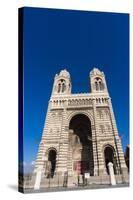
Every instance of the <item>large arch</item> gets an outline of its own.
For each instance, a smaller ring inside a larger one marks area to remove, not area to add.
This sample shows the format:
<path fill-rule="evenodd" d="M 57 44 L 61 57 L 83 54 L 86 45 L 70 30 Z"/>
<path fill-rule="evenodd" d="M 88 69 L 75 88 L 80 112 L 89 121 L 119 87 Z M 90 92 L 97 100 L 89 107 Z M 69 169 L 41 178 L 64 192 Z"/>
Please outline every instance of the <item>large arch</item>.
<path fill-rule="evenodd" d="M 90 122 L 91 122 L 91 126 L 95 125 L 94 124 L 94 120 L 93 115 L 90 111 L 81 110 L 83 111 L 78 110 L 80 111 L 73 111 L 70 113 L 69 114 L 67 117 L 67 122 L 68 128 L 71 120 L 75 115 L 82 114 L 89 118 Z"/>
<path fill-rule="evenodd" d="M 94 166 L 93 155 L 92 138 L 91 123 L 90 119 L 84 114 L 77 114 L 73 116 L 70 121 L 69 126 L 70 133 L 69 134 L 70 144 L 72 151 L 72 159 L 73 171 L 75 171 L 79 174 L 90 173 L 90 175 L 93 175 L 93 171 Z"/>

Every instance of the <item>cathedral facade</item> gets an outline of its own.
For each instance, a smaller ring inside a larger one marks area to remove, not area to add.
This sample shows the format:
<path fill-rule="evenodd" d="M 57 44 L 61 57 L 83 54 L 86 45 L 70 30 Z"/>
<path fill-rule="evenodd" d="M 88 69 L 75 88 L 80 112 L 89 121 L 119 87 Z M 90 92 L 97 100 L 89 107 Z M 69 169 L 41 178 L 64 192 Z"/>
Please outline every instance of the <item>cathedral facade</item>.
<path fill-rule="evenodd" d="M 67 70 L 63 70 L 58 74 L 55 75 L 52 93 L 48 104 L 48 108 L 41 141 L 40 143 L 34 171 L 36 174 L 40 173 L 40 187 L 47 182 L 47 179 L 55 180 L 54 184 L 56 184 L 58 174 L 58 179 L 66 174 L 67 176 L 67 186 L 71 186 L 77 182 L 77 177 L 88 175 L 92 181 L 92 183 L 97 183 L 103 176 L 103 182 L 108 180 L 109 174 L 109 170 L 108 165 L 110 161 L 113 165 L 114 174 L 118 183 L 127 182 L 127 169 L 122 148 L 121 140 L 119 136 L 116 123 L 111 101 L 108 90 L 104 73 L 95 67 L 90 73 L 90 83 L 91 89 L 90 93 L 86 93 L 72 94 L 72 84 L 70 75 Z"/>

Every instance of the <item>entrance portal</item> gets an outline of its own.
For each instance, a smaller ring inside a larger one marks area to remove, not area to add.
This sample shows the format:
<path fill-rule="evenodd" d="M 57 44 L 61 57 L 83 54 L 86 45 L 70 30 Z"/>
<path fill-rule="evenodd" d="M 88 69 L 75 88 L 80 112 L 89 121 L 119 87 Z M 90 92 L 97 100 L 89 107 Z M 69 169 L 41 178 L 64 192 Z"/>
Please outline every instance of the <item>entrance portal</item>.
<path fill-rule="evenodd" d="M 69 128 L 71 131 L 70 136 L 69 134 L 70 142 L 70 147 L 72 151 L 72 157 L 73 167 L 73 171 L 75 171 L 79 174 L 90 173 L 90 175 L 93 175 L 93 170 L 94 166 L 93 159 L 92 138 L 91 127 L 91 123 L 89 119 L 86 115 L 82 114 L 78 114 L 73 117 L 70 122 Z"/>

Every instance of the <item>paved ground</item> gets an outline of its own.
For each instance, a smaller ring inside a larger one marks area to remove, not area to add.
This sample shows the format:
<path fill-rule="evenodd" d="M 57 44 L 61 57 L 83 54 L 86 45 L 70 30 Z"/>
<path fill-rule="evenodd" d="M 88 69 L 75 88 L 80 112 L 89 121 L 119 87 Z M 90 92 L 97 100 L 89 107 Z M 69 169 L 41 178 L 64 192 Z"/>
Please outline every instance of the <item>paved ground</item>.
<path fill-rule="evenodd" d="M 96 185 L 92 184 L 94 185 L 83 186 L 67 187 L 60 187 L 46 188 L 37 190 L 31 189 L 26 189 L 24 193 L 32 193 L 47 192 L 52 192 L 67 191 L 78 190 L 93 189 L 101 189 L 108 188 L 108 189 L 112 188 L 127 187 L 130 185 L 128 184 L 117 184 L 116 186 L 106 185 Z"/>

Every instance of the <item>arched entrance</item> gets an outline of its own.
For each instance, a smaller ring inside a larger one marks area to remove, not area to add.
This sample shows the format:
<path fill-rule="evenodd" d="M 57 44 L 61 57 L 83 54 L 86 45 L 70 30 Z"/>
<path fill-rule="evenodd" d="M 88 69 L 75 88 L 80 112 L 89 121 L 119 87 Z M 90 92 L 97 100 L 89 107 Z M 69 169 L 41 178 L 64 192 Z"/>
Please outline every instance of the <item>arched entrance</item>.
<path fill-rule="evenodd" d="M 109 145 L 105 147 L 104 152 L 105 162 L 107 174 L 109 174 L 108 164 L 109 162 L 113 163 L 114 171 L 115 175 L 116 173 L 116 160 L 114 154 L 114 148 L 111 146 Z"/>
<path fill-rule="evenodd" d="M 82 114 L 76 114 L 70 121 L 69 127 L 70 131 L 69 139 L 70 141 L 70 147 L 72 152 L 72 156 L 73 170 L 74 171 L 79 174 L 90 173 L 90 175 L 93 175 L 93 170 L 94 166 L 93 157 L 92 138 L 91 128 L 91 124 L 90 120 L 86 115 Z"/>
<path fill-rule="evenodd" d="M 48 154 L 48 158 L 49 168 L 49 175 L 47 176 L 51 176 L 49 177 L 53 178 L 56 166 L 56 150 L 55 149 L 51 149 Z"/>

